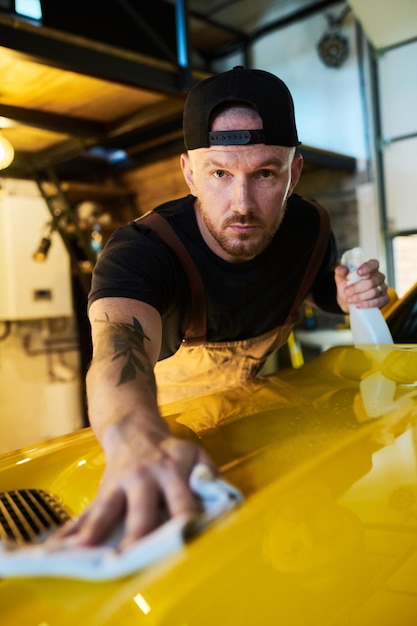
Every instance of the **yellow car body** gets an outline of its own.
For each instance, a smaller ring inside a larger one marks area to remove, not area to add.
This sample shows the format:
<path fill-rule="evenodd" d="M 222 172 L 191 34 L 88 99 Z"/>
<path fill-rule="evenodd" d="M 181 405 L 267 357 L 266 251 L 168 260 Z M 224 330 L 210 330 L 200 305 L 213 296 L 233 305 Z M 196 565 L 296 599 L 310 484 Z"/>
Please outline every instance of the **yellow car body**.
<path fill-rule="evenodd" d="M 173 554 L 132 575 L 103 582 L 56 578 L 10 577 L 0 581 L 1 626 L 138 626 L 415 626 L 417 624 L 417 435 L 415 426 L 417 414 L 417 344 L 388 346 L 334 347 L 300 367 L 254 380 L 244 386 L 166 406 L 163 414 L 176 434 L 199 441 L 218 463 L 224 478 L 244 492 L 244 501 Z M 71 514 L 77 514 L 94 498 L 103 470 L 103 455 L 89 428 L 0 457 L 0 490 L 3 494 L 26 489 L 44 490 L 60 500 Z"/>

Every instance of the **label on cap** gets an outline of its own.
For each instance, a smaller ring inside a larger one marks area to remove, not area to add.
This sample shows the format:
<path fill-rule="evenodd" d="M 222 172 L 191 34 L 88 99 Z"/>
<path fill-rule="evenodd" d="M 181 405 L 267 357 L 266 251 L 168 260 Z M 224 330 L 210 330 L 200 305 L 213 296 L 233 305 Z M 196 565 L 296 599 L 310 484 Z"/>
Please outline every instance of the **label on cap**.
<path fill-rule="evenodd" d="M 211 131 L 208 135 L 210 145 L 243 145 L 253 143 L 265 143 L 264 134 L 262 130 L 232 130 L 230 131 Z"/>

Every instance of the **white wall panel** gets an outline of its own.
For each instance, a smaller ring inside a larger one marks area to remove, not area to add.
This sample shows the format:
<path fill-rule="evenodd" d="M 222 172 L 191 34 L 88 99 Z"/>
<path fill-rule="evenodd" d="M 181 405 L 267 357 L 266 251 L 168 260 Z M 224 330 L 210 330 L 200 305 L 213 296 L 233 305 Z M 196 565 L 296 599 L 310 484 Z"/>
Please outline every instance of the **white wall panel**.
<path fill-rule="evenodd" d="M 378 64 L 379 78 L 381 119 L 383 136 L 388 138 L 395 137 L 417 132 L 417 41 L 392 50 L 388 51 L 380 57 Z"/>
<path fill-rule="evenodd" d="M 385 148 L 383 156 L 387 214 L 389 231 L 412 230 L 417 230 L 417 196 L 416 191 L 417 163 L 416 159 L 417 149 L 417 138 L 414 138 L 393 143 Z"/>
<path fill-rule="evenodd" d="M 296 117 L 300 140 L 307 145 L 352 156 L 358 159 L 364 159 L 367 155 L 365 139 L 366 135 L 355 41 L 355 29 L 353 23 L 348 23 L 341 33 L 349 39 L 350 51 L 348 59 L 340 68 L 332 68 L 324 65 L 317 51 L 317 45 L 327 28 L 327 20 L 325 14 L 319 14 L 268 34 L 254 44 L 252 53 L 253 65 L 274 73 L 285 81 L 290 89 L 294 98 Z M 339 14 L 344 5 L 336 5 L 331 13 L 335 15 Z"/>

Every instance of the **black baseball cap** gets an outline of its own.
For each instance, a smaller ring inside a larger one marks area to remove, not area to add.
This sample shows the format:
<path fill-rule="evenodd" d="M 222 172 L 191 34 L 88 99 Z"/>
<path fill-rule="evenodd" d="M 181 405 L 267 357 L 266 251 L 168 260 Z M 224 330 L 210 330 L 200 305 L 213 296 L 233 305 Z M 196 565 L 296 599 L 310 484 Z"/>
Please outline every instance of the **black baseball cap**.
<path fill-rule="evenodd" d="M 285 83 L 273 74 L 259 69 L 246 69 L 240 65 L 230 70 L 210 77 L 194 85 L 189 92 L 184 106 L 183 127 L 185 148 L 189 150 L 216 145 L 242 145 L 254 143 L 292 147 L 299 145 L 294 113 L 294 106 L 291 94 Z M 263 129 L 255 130 L 217 131 L 212 133 L 210 126 L 214 110 L 221 105 L 229 103 L 242 102 L 253 106 L 263 120 Z"/>

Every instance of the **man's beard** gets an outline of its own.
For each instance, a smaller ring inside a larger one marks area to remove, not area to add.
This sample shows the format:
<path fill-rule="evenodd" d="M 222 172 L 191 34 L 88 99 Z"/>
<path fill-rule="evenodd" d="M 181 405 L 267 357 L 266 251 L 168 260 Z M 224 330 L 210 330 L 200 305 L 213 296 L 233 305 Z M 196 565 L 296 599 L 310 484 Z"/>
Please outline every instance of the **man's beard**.
<path fill-rule="evenodd" d="M 199 202 L 200 206 L 201 215 L 207 229 L 220 247 L 228 254 L 236 259 L 247 260 L 251 259 L 259 255 L 268 247 L 279 227 L 282 221 L 286 208 L 286 201 L 275 221 L 268 231 L 262 230 L 263 222 L 254 215 L 249 213 L 248 215 L 236 215 L 227 219 L 222 225 L 222 230 L 219 232 L 214 226 L 208 214 Z M 240 233 L 232 240 L 227 234 L 227 227 L 233 225 L 250 225 L 259 226 L 256 230 L 257 237 L 253 238 L 253 233 Z"/>

